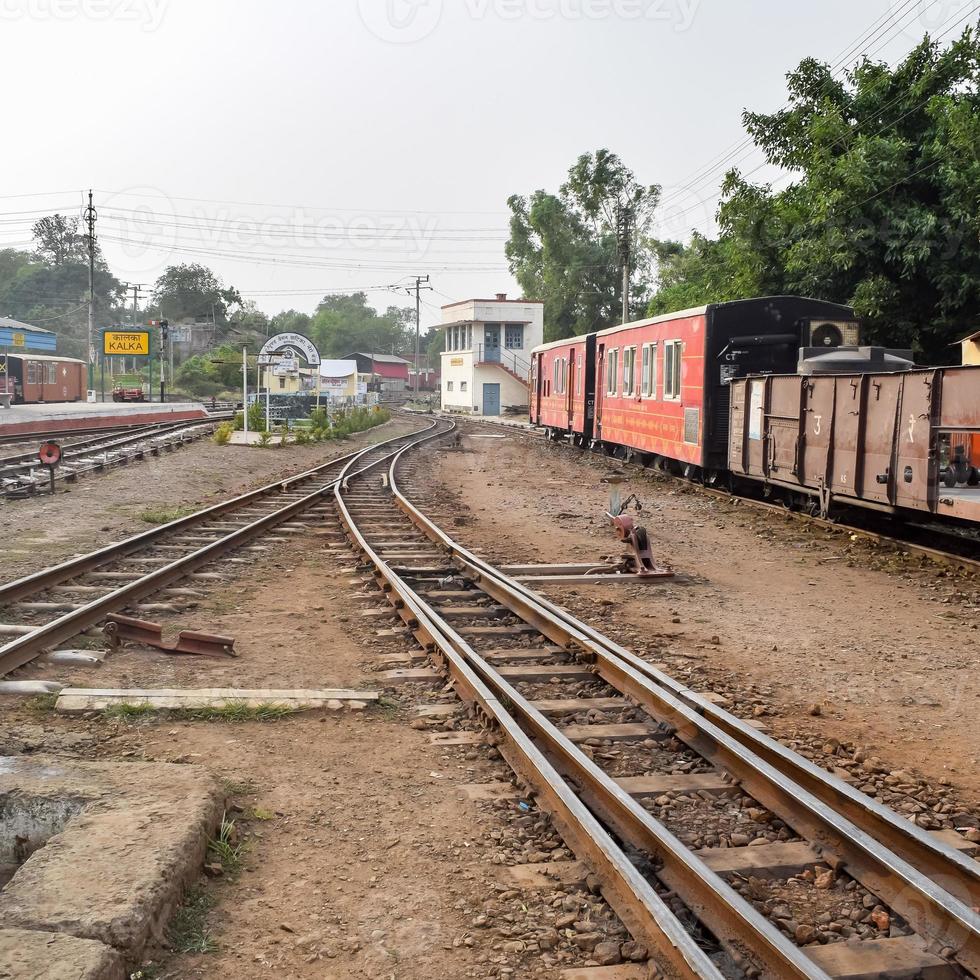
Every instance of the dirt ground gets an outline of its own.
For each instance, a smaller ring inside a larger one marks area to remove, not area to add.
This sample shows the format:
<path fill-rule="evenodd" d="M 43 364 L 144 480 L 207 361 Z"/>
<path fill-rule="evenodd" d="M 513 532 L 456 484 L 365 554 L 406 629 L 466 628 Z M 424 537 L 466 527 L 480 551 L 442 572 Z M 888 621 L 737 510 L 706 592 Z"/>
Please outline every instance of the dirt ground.
<path fill-rule="evenodd" d="M 665 478 L 632 472 L 618 488 L 622 499 L 635 492 L 643 503 L 642 520 L 650 533 L 654 555 L 679 573 L 674 582 L 641 586 L 545 587 L 548 592 L 615 638 L 655 645 L 674 674 L 697 690 L 719 690 L 754 707 L 776 736 L 789 740 L 813 734 L 858 744 L 892 768 L 915 768 L 934 781 L 948 779 L 974 800 L 980 797 L 980 733 L 974 723 L 980 697 L 980 682 L 975 669 L 980 585 L 974 577 L 918 559 L 878 550 L 843 533 L 808 529 L 794 520 L 709 496 Z M 468 453 L 447 456 L 438 474 L 450 511 L 468 516 L 454 537 L 503 562 L 587 561 L 622 552 L 605 518 L 611 488 L 601 479 L 617 468 L 614 462 L 547 445 L 538 435 L 508 432 L 505 438 L 486 438 L 487 426 L 463 441 Z"/>
<path fill-rule="evenodd" d="M 588 964 L 587 954 L 556 947 L 561 917 L 588 900 L 558 888 L 534 897 L 501 883 L 500 866 L 530 860 L 567 857 L 547 827 L 509 801 L 490 805 L 472 801 L 461 787 L 508 778 L 492 747 L 437 747 L 411 724 L 413 706 L 448 696 L 433 690 L 400 688 L 380 705 L 357 712 L 320 711 L 265 723 L 64 718 L 20 698 L 1 701 L 0 751 L 54 751 L 91 758 L 154 760 L 206 766 L 224 780 L 243 853 L 242 871 L 210 878 L 202 886 L 213 906 L 202 926 L 216 949 L 204 955 L 153 949 L 145 976 L 169 980 L 197 977 L 370 978 L 557 977 L 561 968 Z M 969 723 L 979 694 L 969 651 L 975 643 L 976 583 L 909 560 L 875 554 L 844 536 L 826 535 L 653 478 L 631 477 L 619 492 L 640 494 L 656 552 L 679 572 L 672 583 L 551 589 L 552 594 L 624 644 L 656 649 L 672 672 L 696 690 L 723 690 L 741 713 L 759 714 L 777 736 L 792 740 L 808 734 L 858 742 L 890 765 L 915 767 L 936 781 L 946 777 L 972 799 L 979 795 L 978 734 Z M 333 548 L 324 526 L 222 569 L 223 579 L 159 617 L 167 627 L 203 629 L 236 637 L 237 660 L 171 658 L 140 648 L 117 650 L 98 668 L 31 667 L 18 674 L 96 687 L 379 687 L 379 658 L 413 648 L 363 611 L 382 608 L 344 548 Z M 502 438 L 465 437 L 463 453 L 439 453 L 432 486 L 441 521 L 456 537 L 504 563 L 589 560 L 620 553 L 602 513 L 608 502 L 607 463 L 577 458 L 520 432 L 505 432 Z M 208 445 L 198 444 L 162 461 L 92 479 L 67 495 L 0 509 L 0 523 L 14 514 L 32 546 L 4 566 L 4 579 L 147 526 L 137 515 L 148 506 L 200 503 L 257 485 L 348 450 L 297 447 L 295 452 L 232 447 L 216 472 Z M 578 912 L 615 940 L 622 928 L 598 905 Z M 367 435 L 369 439 L 395 434 L 391 425 Z"/>

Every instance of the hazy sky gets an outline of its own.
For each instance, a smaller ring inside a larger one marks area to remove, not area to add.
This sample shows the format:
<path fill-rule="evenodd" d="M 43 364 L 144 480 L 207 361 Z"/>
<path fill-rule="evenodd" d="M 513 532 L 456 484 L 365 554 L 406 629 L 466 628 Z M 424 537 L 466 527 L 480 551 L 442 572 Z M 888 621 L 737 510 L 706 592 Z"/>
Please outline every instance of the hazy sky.
<path fill-rule="evenodd" d="M 893 63 L 929 30 L 939 34 L 978 5 L 971 0 L 447 0 L 0 0 L 6 97 L 0 245 L 27 245 L 31 221 L 56 209 L 77 214 L 83 189 L 95 189 L 100 243 L 119 278 L 150 285 L 168 262 L 203 261 L 269 313 L 285 308 L 311 310 L 324 292 L 367 288 L 376 306 L 409 301 L 383 288 L 428 272 L 436 291 L 425 294 L 423 324 L 438 321 L 438 306 L 453 299 L 517 290 L 504 261 L 508 195 L 557 186 L 578 154 L 604 146 L 619 154 L 642 181 L 664 185 L 660 233 L 684 238 L 692 227 L 710 231 L 723 166 L 718 159 L 739 145 L 742 109 L 772 111 L 785 101 L 784 75 L 808 55 L 835 62 L 875 26 L 864 48 Z M 759 153 L 744 149 L 731 158 L 747 172 L 760 166 Z"/>

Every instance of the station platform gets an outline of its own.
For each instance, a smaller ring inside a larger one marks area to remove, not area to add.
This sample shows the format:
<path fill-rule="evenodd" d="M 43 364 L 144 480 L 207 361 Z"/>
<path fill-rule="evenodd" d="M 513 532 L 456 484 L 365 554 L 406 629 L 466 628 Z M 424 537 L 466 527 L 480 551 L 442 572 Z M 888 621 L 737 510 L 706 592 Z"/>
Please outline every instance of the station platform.
<path fill-rule="evenodd" d="M 207 418 L 208 413 L 202 403 L 188 402 L 173 403 L 76 402 L 64 403 L 13 405 L 8 409 L 0 408 L 0 439 L 39 432 L 85 430 Z"/>

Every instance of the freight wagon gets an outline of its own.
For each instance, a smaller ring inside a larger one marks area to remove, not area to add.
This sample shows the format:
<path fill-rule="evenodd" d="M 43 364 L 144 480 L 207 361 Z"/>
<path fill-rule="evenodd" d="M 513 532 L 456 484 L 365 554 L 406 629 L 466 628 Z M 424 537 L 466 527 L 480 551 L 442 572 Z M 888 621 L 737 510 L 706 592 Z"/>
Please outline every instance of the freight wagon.
<path fill-rule="evenodd" d="M 86 396 L 86 363 L 79 359 L 33 354 L 0 354 L 0 392 L 11 393 L 13 403 L 66 402 L 83 400 Z"/>
<path fill-rule="evenodd" d="M 892 512 L 900 510 L 924 512 L 975 522 L 980 520 L 980 366 L 876 371 L 884 352 L 874 351 L 877 355 L 861 373 L 747 378 L 732 383 L 729 466 L 732 474 L 798 493 L 823 515 L 834 501 Z M 801 371 L 812 370 L 807 358 L 801 359 Z"/>

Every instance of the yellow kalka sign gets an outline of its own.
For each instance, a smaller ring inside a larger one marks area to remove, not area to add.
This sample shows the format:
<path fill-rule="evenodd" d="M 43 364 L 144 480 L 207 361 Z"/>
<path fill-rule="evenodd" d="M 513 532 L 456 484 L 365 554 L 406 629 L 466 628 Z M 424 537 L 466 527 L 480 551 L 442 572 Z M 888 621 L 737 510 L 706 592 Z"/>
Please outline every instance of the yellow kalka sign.
<path fill-rule="evenodd" d="M 149 332 L 132 332 L 106 331 L 104 335 L 104 355 L 149 356 Z"/>

